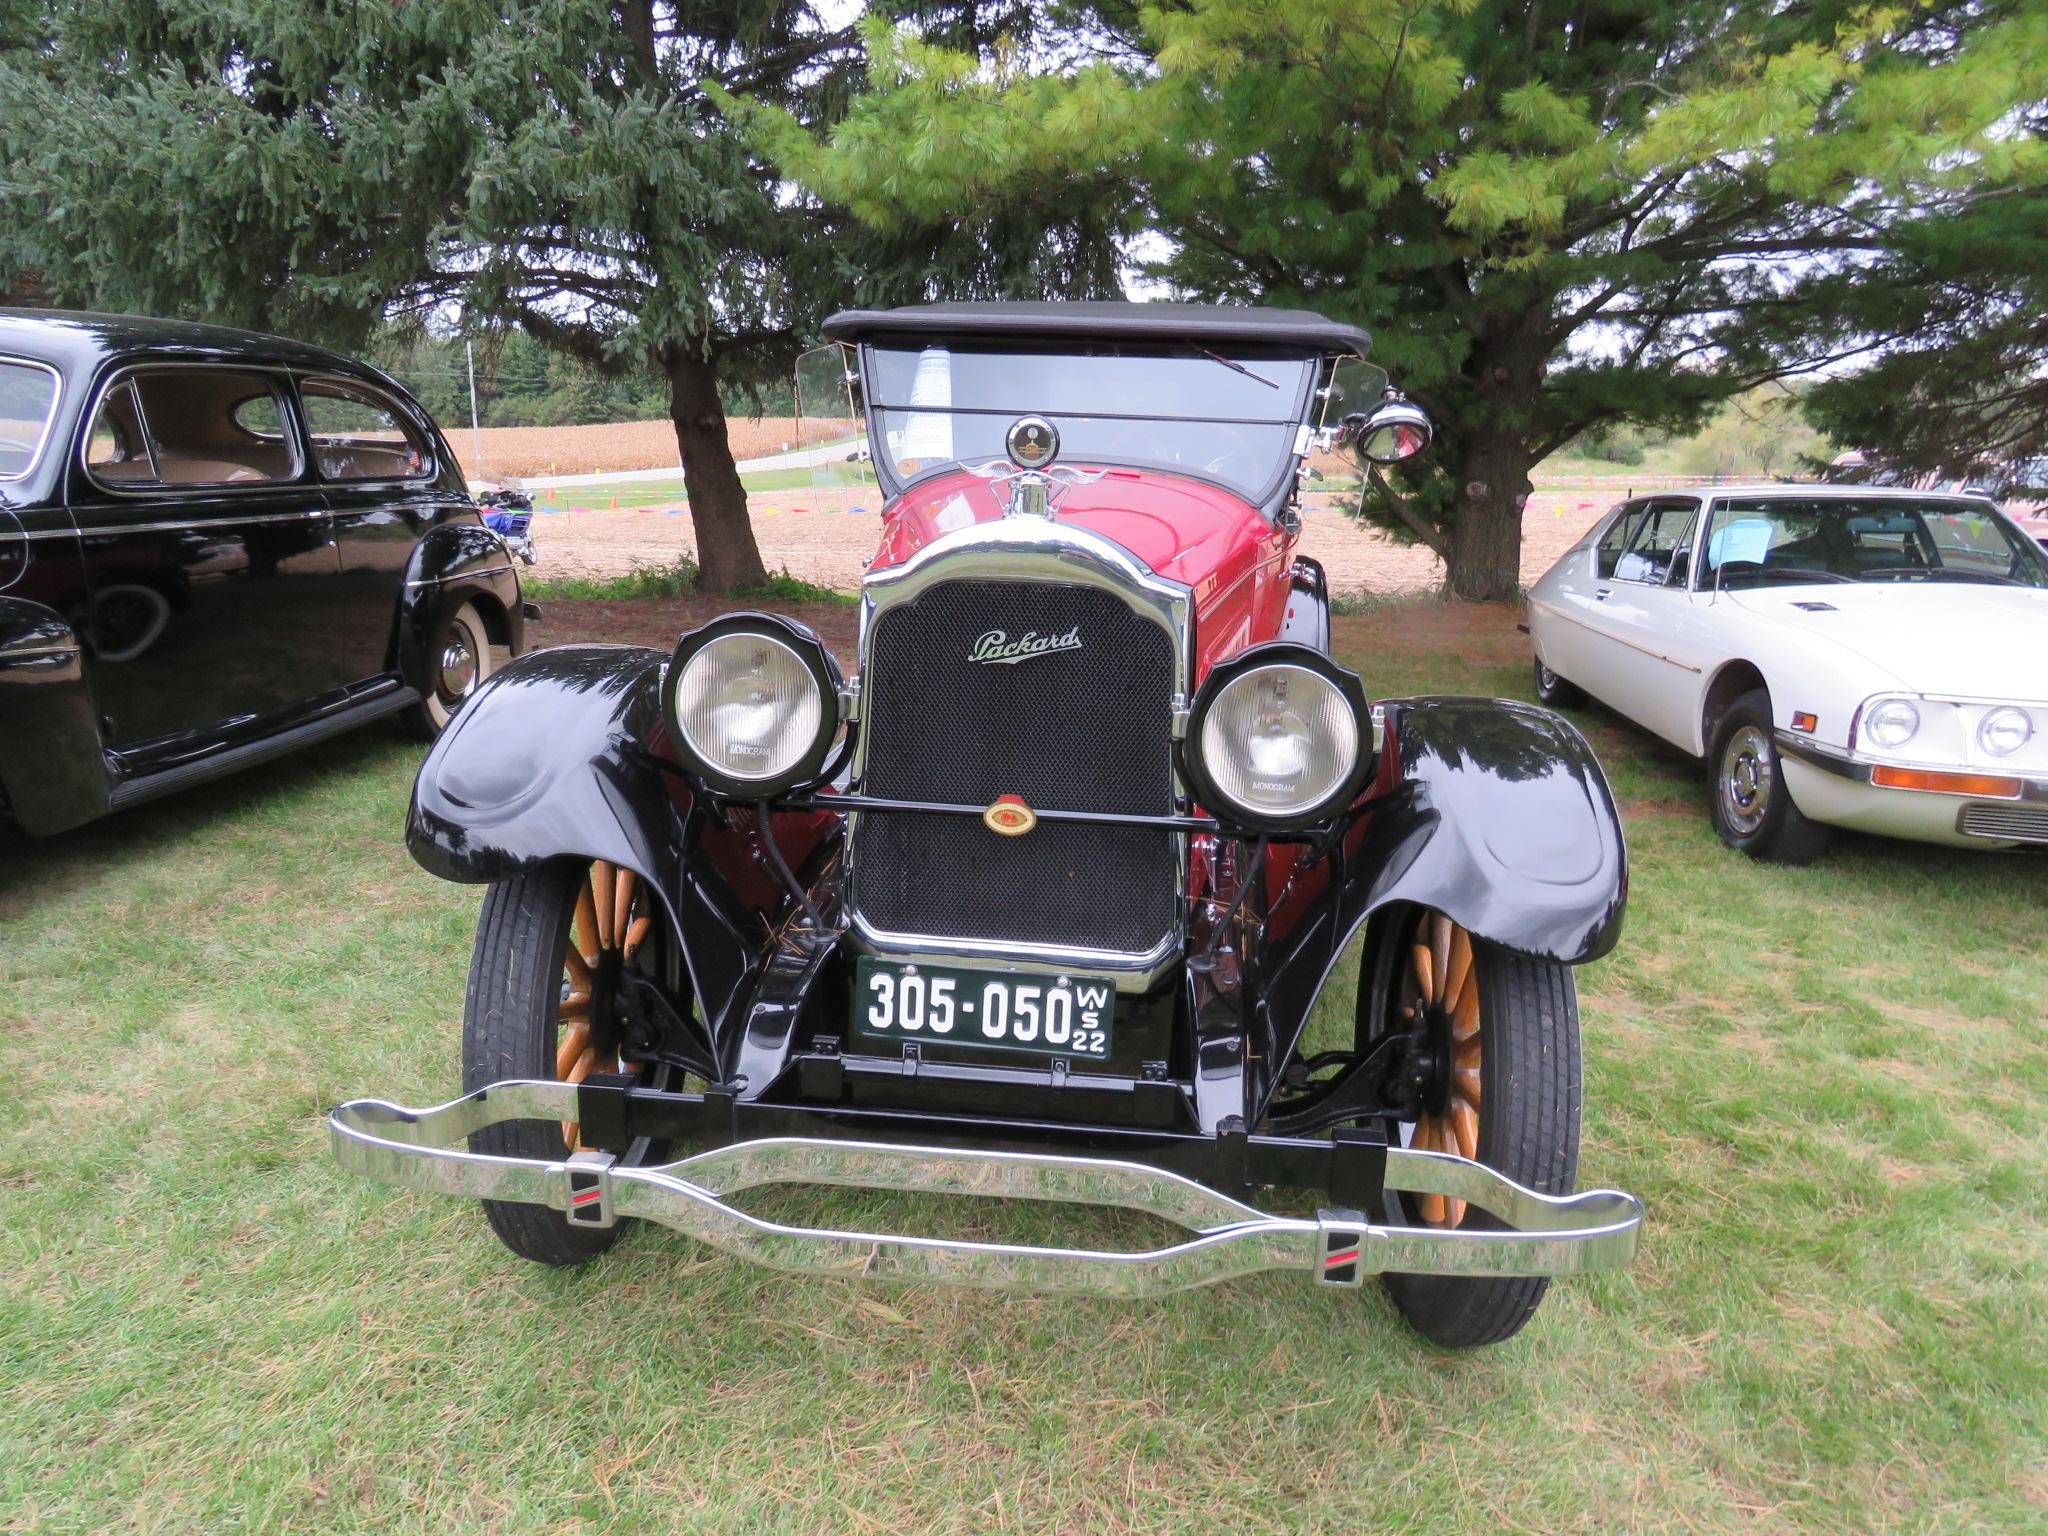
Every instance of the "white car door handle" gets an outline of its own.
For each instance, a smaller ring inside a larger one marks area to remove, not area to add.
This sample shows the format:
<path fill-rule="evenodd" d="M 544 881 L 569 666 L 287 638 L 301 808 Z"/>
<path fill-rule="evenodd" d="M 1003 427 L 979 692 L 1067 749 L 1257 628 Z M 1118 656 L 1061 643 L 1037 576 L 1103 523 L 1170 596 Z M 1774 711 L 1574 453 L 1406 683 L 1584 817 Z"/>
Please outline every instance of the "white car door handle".
<path fill-rule="evenodd" d="M 1597 601 L 1603 601 L 1607 599 L 1611 592 L 1611 588 L 1605 587 L 1601 587 L 1596 590 L 1595 597 Z"/>

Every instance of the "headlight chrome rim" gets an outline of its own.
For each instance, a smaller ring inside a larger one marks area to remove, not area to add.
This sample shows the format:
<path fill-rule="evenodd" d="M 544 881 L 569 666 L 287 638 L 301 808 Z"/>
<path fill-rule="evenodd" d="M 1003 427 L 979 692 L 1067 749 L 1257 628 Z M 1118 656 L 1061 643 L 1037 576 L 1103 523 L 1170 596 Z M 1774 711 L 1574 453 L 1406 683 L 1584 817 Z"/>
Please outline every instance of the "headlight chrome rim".
<path fill-rule="evenodd" d="M 1179 748 L 1182 776 L 1203 809 L 1225 826 L 1260 832 L 1288 832 L 1321 823 L 1355 799 L 1374 765 L 1370 711 L 1360 678 L 1321 652 L 1293 641 L 1275 641 L 1252 646 L 1212 668 L 1197 692 Z M 1351 762 L 1323 793 L 1297 808 L 1281 812 L 1263 809 L 1225 791 L 1212 771 L 1203 749 L 1212 713 L 1240 681 L 1255 673 L 1288 668 L 1313 675 L 1318 685 L 1332 688 L 1350 716 Z"/>
<path fill-rule="evenodd" d="M 1976 734 L 1978 743 L 1988 755 L 2002 758 L 2012 756 L 2024 748 L 2032 739 L 2035 729 L 2034 720 L 2029 712 L 2017 706 L 2005 705 L 1990 710 L 1979 723 Z M 2009 736 L 2005 745 L 1994 744 L 1993 734 L 2001 722 L 2010 722 L 2017 725 L 2017 731 Z"/>
<path fill-rule="evenodd" d="M 722 798 L 760 802 L 820 782 L 842 723 L 839 694 L 843 678 L 836 661 L 809 627 L 779 614 L 745 611 L 724 615 L 680 636 L 661 686 L 663 717 L 672 752 L 692 776 Z M 818 693 L 817 723 L 798 755 L 776 771 L 755 775 L 738 774 L 729 764 L 713 761 L 693 738 L 680 713 L 680 687 L 693 661 L 719 642 L 752 635 L 788 654 L 807 672 Z"/>
<path fill-rule="evenodd" d="M 1923 723 L 1919 710 L 1911 700 L 1894 695 L 1871 700 L 1864 708 L 1862 721 L 1864 741 L 1870 745 L 1886 750 L 1896 750 L 1909 744 L 1919 732 Z"/>

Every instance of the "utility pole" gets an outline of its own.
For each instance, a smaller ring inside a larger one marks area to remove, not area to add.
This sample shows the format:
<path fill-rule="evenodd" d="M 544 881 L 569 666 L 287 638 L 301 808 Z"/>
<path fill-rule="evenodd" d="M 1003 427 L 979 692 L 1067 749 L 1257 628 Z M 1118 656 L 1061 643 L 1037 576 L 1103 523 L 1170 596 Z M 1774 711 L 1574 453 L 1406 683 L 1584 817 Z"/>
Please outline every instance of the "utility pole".
<path fill-rule="evenodd" d="M 474 369 L 473 341 L 466 338 L 465 343 L 472 435 L 473 458 L 479 479 L 483 474 L 484 464 L 481 449 L 478 409 Z"/>

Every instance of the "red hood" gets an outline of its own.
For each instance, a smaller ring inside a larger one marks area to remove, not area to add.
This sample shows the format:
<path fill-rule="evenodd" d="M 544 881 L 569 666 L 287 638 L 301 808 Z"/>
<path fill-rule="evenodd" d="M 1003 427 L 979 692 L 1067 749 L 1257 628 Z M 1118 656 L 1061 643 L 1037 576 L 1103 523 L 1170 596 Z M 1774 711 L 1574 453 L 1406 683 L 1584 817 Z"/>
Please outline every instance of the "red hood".
<path fill-rule="evenodd" d="M 1292 537 L 1268 523 L 1248 502 L 1210 483 L 1162 473 L 1112 467 L 1099 482 L 1072 485 L 1056 503 L 1054 521 L 1080 526 L 1120 544 L 1156 573 L 1194 589 L 1202 669 L 1254 641 L 1272 638 L 1278 631 Z M 976 475 L 960 471 L 922 483 L 885 509 L 883 534 L 871 571 L 895 566 L 941 535 L 1004 516 L 1006 490 Z"/>

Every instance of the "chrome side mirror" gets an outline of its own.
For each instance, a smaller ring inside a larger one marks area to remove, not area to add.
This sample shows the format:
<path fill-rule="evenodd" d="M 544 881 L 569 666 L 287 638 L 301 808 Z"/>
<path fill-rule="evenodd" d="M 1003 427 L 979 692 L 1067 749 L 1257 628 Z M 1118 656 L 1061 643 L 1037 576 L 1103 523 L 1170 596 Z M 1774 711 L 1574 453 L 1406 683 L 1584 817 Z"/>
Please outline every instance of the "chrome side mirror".
<path fill-rule="evenodd" d="M 1429 445 L 1433 431 L 1428 414 L 1396 391 L 1389 390 L 1385 399 L 1370 411 L 1345 417 L 1339 428 L 1339 444 L 1363 465 L 1397 463 L 1417 455 Z"/>

